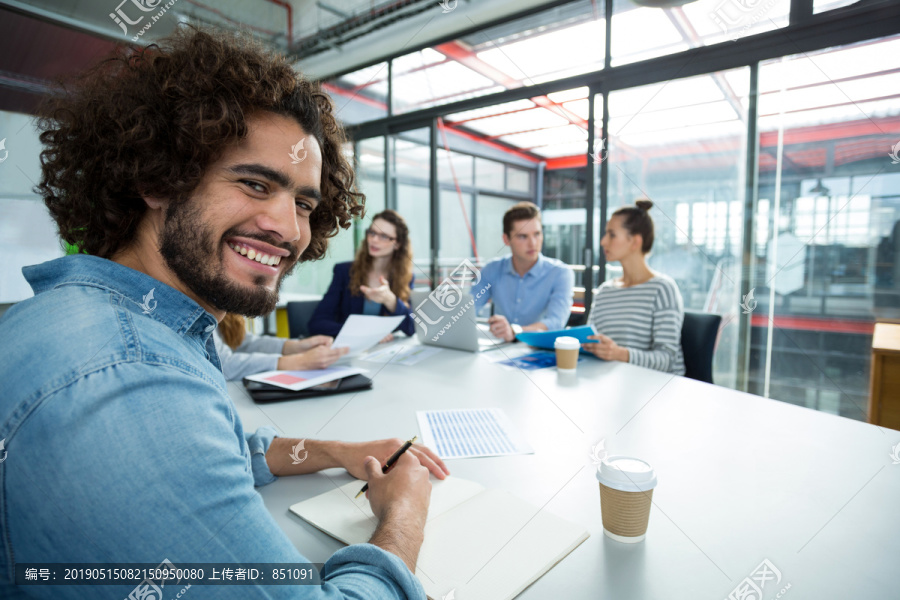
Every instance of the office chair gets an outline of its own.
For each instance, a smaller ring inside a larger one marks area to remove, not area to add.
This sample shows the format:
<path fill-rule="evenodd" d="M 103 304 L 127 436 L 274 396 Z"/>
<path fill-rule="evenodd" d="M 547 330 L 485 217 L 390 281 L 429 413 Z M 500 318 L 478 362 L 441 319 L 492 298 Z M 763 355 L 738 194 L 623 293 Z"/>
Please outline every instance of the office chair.
<path fill-rule="evenodd" d="M 308 301 L 289 301 L 286 306 L 288 320 L 289 334 L 291 338 L 305 337 L 309 336 L 308 323 L 319 302 L 315 300 Z"/>
<path fill-rule="evenodd" d="M 722 315 L 685 311 L 681 337 L 681 341 L 686 371 L 684 376 L 709 383 L 713 383 L 712 366 L 718 332 Z"/>
<path fill-rule="evenodd" d="M 584 325 L 587 323 L 588 314 L 587 311 L 582 312 L 578 312 L 572 311 L 567 322 L 566 327 L 576 327 Z"/>

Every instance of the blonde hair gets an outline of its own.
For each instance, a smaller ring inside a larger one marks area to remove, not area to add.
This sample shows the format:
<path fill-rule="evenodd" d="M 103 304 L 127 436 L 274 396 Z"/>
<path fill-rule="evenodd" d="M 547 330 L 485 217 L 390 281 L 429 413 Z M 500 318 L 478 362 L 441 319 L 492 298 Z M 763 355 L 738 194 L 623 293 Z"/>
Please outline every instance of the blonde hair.
<path fill-rule="evenodd" d="M 225 344 L 229 346 L 232 350 L 236 350 L 242 343 L 245 337 L 246 331 L 246 323 L 245 318 L 241 315 L 231 313 L 227 313 L 218 326 L 222 338 Z"/>

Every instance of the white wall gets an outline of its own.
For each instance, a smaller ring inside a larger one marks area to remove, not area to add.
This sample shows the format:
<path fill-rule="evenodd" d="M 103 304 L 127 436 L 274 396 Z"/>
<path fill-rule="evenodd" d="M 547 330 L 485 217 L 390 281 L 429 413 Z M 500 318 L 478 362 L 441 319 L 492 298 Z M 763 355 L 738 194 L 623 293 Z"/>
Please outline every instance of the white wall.
<path fill-rule="evenodd" d="M 56 227 L 41 199 L 32 189 L 40 179 L 40 164 L 39 155 L 41 147 L 31 115 L 0 111 L 0 140 L 5 140 L 5 150 L 0 150 L 0 234 L 0 255 L 3 259 L 0 263 L 0 304 L 20 301 L 34 295 L 21 273 L 22 266 L 41 263 L 63 255 Z"/>

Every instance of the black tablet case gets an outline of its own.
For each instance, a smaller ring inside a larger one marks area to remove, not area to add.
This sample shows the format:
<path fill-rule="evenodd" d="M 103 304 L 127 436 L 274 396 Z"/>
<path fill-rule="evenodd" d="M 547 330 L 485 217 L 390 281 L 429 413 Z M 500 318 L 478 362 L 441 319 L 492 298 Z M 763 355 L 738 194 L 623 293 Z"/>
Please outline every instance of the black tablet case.
<path fill-rule="evenodd" d="M 331 382 L 310 388 L 294 391 L 268 384 L 244 379 L 243 384 L 253 400 L 259 403 L 311 398 L 370 389 L 372 388 L 372 380 L 360 374 L 357 374 L 337 380 L 337 385 Z"/>

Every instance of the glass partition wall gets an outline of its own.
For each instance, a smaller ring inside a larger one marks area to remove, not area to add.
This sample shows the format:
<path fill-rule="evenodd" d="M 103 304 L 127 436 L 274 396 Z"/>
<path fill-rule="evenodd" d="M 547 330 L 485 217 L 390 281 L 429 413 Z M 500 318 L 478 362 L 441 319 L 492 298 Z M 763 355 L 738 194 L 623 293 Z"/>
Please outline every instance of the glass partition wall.
<path fill-rule="evenodd" d="M 517 201 L 530 200 L 543 207 L 544 254 L 565 261 L 576 273 L 577 294 L 571 323 L 583 321 L 595 286 L 622 273 L 618 263 L 606 263 L 598 241 L 613 210 L 643 196 L 655 201 L 656 242 L 648 264 L 677 280 L 687 309 L 723 315 L 714 368 L 715 383 L 863 420 L 874 319 L 900 317 L 900 160 L 888 156 L 900 140 L 900 58 L 900 35 L 870 39 L 874 25 L 853 25 L 851 12 L 840 24 L 865 31 L 841 46 L 757 59 L 769 51 L 753 38 L 796 30 L 854 9 L 837 2 L 816 3 L 798 24 L 789 23 L 790 1 L 766 3 L 766 18 L 726 13 L 731 4 L 699 1 L 674 9 L 649 9 L 625 0 L 602 2 L 568 2 L 397 57 L 335 80 L 335 85 L 357 82 L 341 94 L 365 94 L 372 120 L 354 126 L 358 172 L 370 216 L 383 206 L 399 209 L 412 227 L 417 286 L 432 286 L 465 259 L 481 265 L 508 252 L 502 241 L 502 214 Z M 703 64 L 722 64 L 717 52 L 734 55 L 733 48 L 746 48 L 748 58 L 724 60 L 732 66 L 703 70 Z M 701 56 L 675 61 L 681 52 L 717 45 Z M 654 35 L 627 34 L 642 22 Z M 576 40 L 580 52 L 565 51 Z"/>
<path fill-rule="evenodd" d="M 741 245 L 744 214 L 742 199 L 746 145 L 749 68 L 745 68 L 614 91 L 609 94 L 607 220 L 618 207 L 631 204 L 638 198 L 649 198 L 655 203 L 651 211 L 655 226 L 655 242 L 647 263 L 651 269 L 673 277 L 680 289 L 686 310 L 717 313 L 723 316 L 714 367 L 714 380 L 721 385 L 736 387 L 738 324 L 740 311 Z M 621 267 L 616 263 L 607 263 L 605 279 L 621 276 Z"/>
<path fill-rule="evenodd" d="M 758 307 L 752 313 L 748 391 L 864 421 L 866 415 L 871 344 L 875 319 L 900 319 L 900 165 L 900 103 L 896 102 L 900 83 L 900 35 L 888 38 L 765 61 L 759 66 L 759 196 L 755 230 L 753 286 Z"/>

